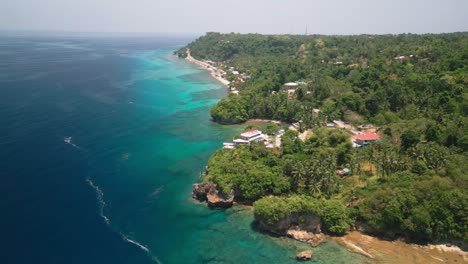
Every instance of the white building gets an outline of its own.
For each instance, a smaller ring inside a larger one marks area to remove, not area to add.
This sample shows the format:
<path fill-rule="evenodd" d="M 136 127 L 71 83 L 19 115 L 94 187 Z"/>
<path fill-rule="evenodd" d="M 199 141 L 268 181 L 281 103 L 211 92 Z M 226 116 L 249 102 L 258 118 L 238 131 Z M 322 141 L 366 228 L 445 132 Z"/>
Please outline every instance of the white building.
<path fill-rule="evenodd" d="M 247 130 L 241 134 L 239 138 L 243 140 L 248 141 L 249 143 L 253 141 L 261 141 L 265 139 L 264 133 L 263 135 L 262 132 L 256 129 L 249 129 L 251 130 Z"/>
<path fill-rule="evenodd" d="M 287 87 L 296 87 L 299 85 L 297 83 L 293 82 L 290 82 L 283 84 Z"/>

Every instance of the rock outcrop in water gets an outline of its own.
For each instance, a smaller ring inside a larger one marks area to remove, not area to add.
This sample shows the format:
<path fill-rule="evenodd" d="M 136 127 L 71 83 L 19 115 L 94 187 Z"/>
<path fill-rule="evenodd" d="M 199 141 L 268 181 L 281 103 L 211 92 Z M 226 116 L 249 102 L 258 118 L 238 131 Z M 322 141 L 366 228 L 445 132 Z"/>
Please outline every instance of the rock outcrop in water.
<path fill-rule="evenodd" d="M 226 195 L 219 192 L 215 183 L 210 182 L 205 184 L 193 184 L 193 198 L 200 201 L 207 201 L 209 207 L 214 208 L 228 208 L 232 206 L 234 201 L 234 196 L 233 191 Z"/>
<path fill-rule="evenodd" d="M 307 232 L 307 231 L 296 229 L 291 229 L 287 231 L 287 236 L 296 240 L 307 243 L 314 247 L 316 247 L 326 241 L 326 238 L 324 234 L 320 233 Z"/>
<path fill-rule="evenodd" d="M 264 231 L 278 235 L 282 236 L 286 236 L 294 239 L 300 241 L 307 243 L 314 247 L 316 247 L 322 243 L 326 241 L 326 236 L 322 234 L 321 227 L 321 218 L 309 213 L 299 213 L 289 216 L 285 217 L 274 224 L 270 224 L 262 219 L 256 219 L 258 223 L 258 228 Z"/>
<path fill-rule="evenodd" d="M 299 261 L 306 261 L 311 259 L 313 255 L 313 252 L 310 250 L 306 250 L 301 252 L 296 255 L 296 259 Z"/>
<path fill-rule="evenodd" d="M 309 213 L 297 213 L 285 217 L 281 219 L 274 224 L 269 224 L 266 220 L 259 218 L 255 218 L 258 222 L 258 227 L 262 230 L 270 232 L 275 234 L 282 235 L 287 235 L 287 231 L 293 227 L 310 232 L 318 233 L 322 232 L 320 227 L 321 223 L 321 218 Z"/>
<path fill-rule="evenodd" d="M 197 200 L 203 202 L 207 200 L 207 195 L 210 190 L 212 184 L 208 183 L 209 184 L 202 184 L 196 183 L 194 184 L 193 185 L 193 190 L 192 197 Z"/>

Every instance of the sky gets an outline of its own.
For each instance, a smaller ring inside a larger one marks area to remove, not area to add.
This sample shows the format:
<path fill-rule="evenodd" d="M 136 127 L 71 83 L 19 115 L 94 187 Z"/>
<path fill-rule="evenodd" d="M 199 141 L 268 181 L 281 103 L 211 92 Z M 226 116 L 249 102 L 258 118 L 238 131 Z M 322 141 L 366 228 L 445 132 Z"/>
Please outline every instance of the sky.
<path fill-rule="evenodd" d="M 307 26 L 308 34 L 367 34 L 434 33 L 468 31 L 468 0 L 290 0 L 85 0 L 0 0 L 0 31 L 54 31 L 77 32 L 103 32 L 124 33 L 128 32 L 145 33 L 187 33 L 224 32 L 276 34 L 304 34 Z"/>

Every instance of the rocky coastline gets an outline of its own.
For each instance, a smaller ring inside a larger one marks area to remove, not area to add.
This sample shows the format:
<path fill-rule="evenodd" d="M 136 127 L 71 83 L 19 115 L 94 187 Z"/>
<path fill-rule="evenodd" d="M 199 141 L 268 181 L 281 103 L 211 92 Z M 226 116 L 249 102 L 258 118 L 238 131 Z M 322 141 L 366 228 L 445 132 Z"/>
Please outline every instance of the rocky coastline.
<path fill-rule="evenodd" d="M 363 223 L 354 223 L 351 231 L 342 236 L 329 235 L 324 224 L 325 234 L 321 229 L 322 219 L 312 214 L 299 213 L 285 217 L 274 224 L 270 224 L 262 219 L 255 217 L 255 225 L 259 231 L 276 236 L 282 236 L 306 243 L 315 248 L 324 242 L 332 240 L 337 242 L 352 252 L 363 255 L 371 259 L 376 259 L 383 263 L 392 263 L 395 256 L 406 250 L 408 254 L 398 259 L 400 263 L 433 263 L 434 259 L 438 261 L 447 260 L 456 262 L 459 260 L 468 263 L 468 253 L 464 251 L 466 246 L 463 242 L 455 243 L 439 241 L 439 245 L 420 245 L 414 244 L 399 239 L 403 236 L 396 230 L 377 230 Z M 212 209 L 227 209 L 236 204 L 251 206 L 253 201 L 246 201 L 232 189 L 227 195 L 218 189 L 216 183 L 210 182 L 206 183 L 197 183 L 193 185 L 193 199 L 204 202 Z M 197 60 L 190 55 L 190 50 L 186 49 L 186 60 L 203 67 L 210 71 L 212 76 L 226 85 L 230 83 L 221 76 L 226 73 L 204 61 Z M 295 258 L 301 261 L 308 260 L 312 257 L 313 251 L 299 253 Z M 265 119 L 250 119 L 245 122 L 273 122 L 281 125 L 281 121 Z M 214 120 L 222 124 L 221 120 Z M 231 124 L 230 121 L 223 124 Z M 366 241 L 373 241 L 367 244 Z"/>
<path fill-rule="evenodd" d="M 229 208 L 233 205 L 234 201 L 234 195 L 232 191 L 227 195 L 221 193 L 218 189 L 215 183 L 210 182 L 205 184 L 201 184 L 195 183 L 193 186 L 193 190 L 192 197 L 197 200 L 202 202 L 206 202 L 210 208 L 219 208 L 224 209 Z"/>
<path fill-rule="evenodd" d="M 315 215 L 309 214 L 296 214 L 284 218 L 272 225 L 261 219 L 256 219 L 256 226 L 258 230 L 275 236 L 283 236 L 303 242 L 315 247 L 327 241 L 328 237 L 322 233 L 321 226 L 321 219 Z M 222 194 L 218 189 L 216 184 L 212 182 L 207 183 L 197 183 L 193 184 L 192 198 L 201 202 L 206 202 L 209 207 L 213 209 L 226 209 L 231 207 L 235 204 L 241 204 L 246 205 L 245 201 L 241 199 L 237 199 L 233 190 L 228 194 Z M 313 254 L 311 250 L 301 252 L 295 257 L 299 261 L 306 261 L 311 259 Z"/>
<path fill-rule="evenodd" d="M 378 261 L 381 263 L 396 263 L 395 260 L 399 263 L 440 263 L 449 262 L 468 263 L 468 253 L 458 247 L 444 244 L 436 245 L 420 245 L 409 243 L 399 240 L 386 240 L 365 234 L 369 231 L 362 225 L 354 227 L 355 231 L 351 231 L 343 236 L 332 236 L 327 234 L 322 231 L 322 220 L 317 216 L 310 214 L 296 214 L 285 217 L 274 224 L 269 224 L 264 220 L 256 218 L 256 228 L 261 232 L 275 236 L 283 236 L 309 244 L 313 248 L 329 241 L 335 241 L 350 251 Z M 221 193 L 218 189 L 216 184 L 212 182 L 193 184 L 192 198 L 201 202 L 206 202 L 209 207 L 213 209 L 227 209 L 237 204 L 244 205 L 249 204 L 235 196 L 235 192 L 233 191 L 226 195 Z M 307 261 L 311 259 L 313 255 L 312 249 L 307 251 L 299 252 L 295 258 L 299 261 Z"/>

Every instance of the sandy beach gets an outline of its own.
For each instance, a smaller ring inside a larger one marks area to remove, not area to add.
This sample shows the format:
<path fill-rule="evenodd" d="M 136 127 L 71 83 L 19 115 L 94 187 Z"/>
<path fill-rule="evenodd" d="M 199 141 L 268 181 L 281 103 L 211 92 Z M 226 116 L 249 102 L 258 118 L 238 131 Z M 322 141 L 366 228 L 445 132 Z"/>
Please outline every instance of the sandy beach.
<path fill-rule="evenodd" d="M 190 62 L 198 65 L 210 71 L 212 77 L 214 78 L 220 82 L 225 85 L 229 85 L 231 83 L 230 82 L 221 76 L 226 74 L 224 71 L 213 66 L 208 63 L 201 61 L 196 59 L 191 56 L 190 49 L 187 49 L 187 56 L 185 59 Z"/>
<path fill-rule="evenodd" d="M 282 123 L 281 121 L 269 119 L 249 119 L 245 122 L 263 122 L 270 123 L 268 122 L 277 123 L 275 124 L 281 125 Z"/>
<path fill-rule="evenodd" d="M 352 252 L 364 255 L 375 260 L 379 263 L 419 263 L 423 264 L 430 263 L 468 263 L 468 253 L 455 246 L 449 247 L 445 245 L 430 245 L 424 246 L 407 243 L 398 240 L 392 241 L 383 240 L 360 233 L 360 232 L 353 231 L 342 237 L 333 237 L 331 238 Z"/>

